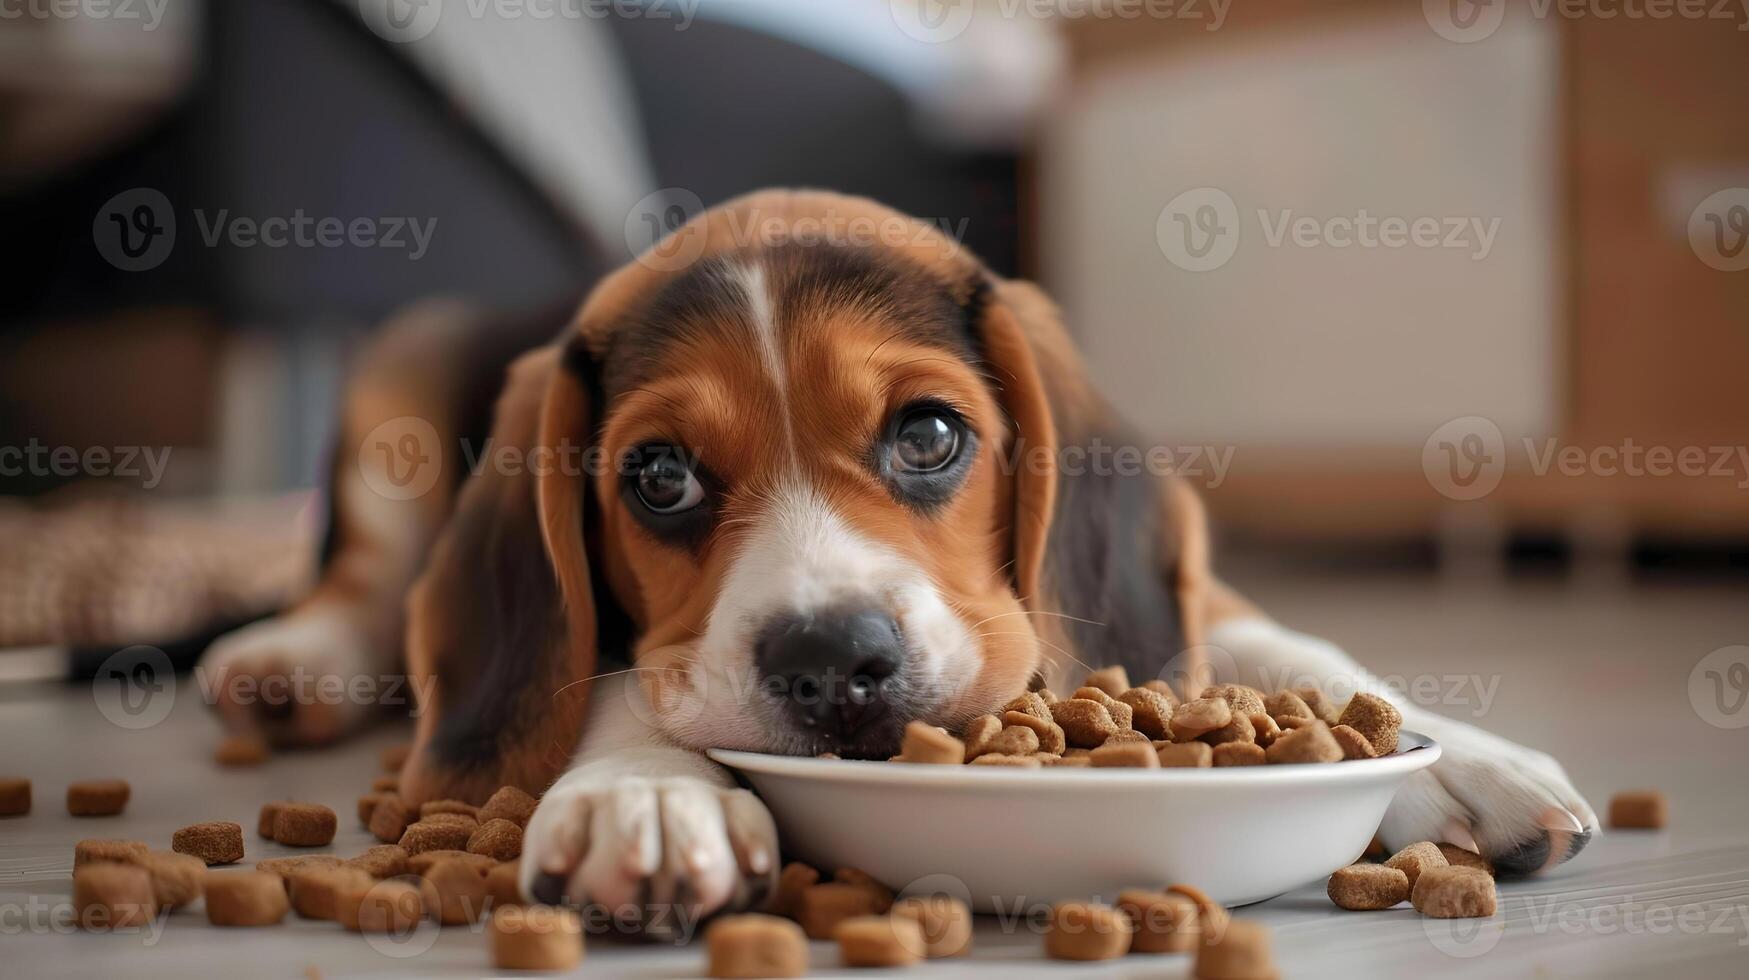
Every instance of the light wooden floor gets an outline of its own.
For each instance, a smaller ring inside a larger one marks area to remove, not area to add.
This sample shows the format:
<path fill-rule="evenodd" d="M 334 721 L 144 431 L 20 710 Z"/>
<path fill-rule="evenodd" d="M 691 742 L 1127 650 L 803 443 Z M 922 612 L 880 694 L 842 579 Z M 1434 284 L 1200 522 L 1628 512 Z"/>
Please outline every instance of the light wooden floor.
<path fill-rule="evenodd" d="M 1498 681 L 1481 723 L 1557 754 L 1600 810 L 1616 789 L 1655 786 L 1671 796 L 1675 825 L 1664 833 L 1606 833 L 1575 861 L 1548 877 L 1501 886 L 1501 914 L 1482 923 L 1437 924 L 1404 909 L 1375 913 L 1340 913 L 1314 884 L 1238 913 L 1272 926 L 1285 977 L 1603 976 L 1672 978 L 1749 976 L 1749 731 L 1707 725 L 1689 700 L 1689 672 L 1711 650 L 1749 642 L 1749 599 L 1739 590 L 1685 588 L 1613 592 L 1545 586 L 1454 589 L 1428 581 L 1251 574 L 1236 579 L 1284 621 L 1339 641 L 1382 674 L 1446 676 L 1446 712 L 1467 717 L 1480 710 L 1479 691 Z M 29 775 L 37 784 L 34 813 L 0 822 L 0 976 L 182 977 L 205 974 L 298 977 L 313 968 L 328 976 L 477 976 L 491 972 L 482 936 L 452 929 L 401 948 L 302 920 L 262 930 L 212 930 L 197 909 L 171 915 L 158 935 L 93 935 L 66 926 L 72 844 L 84 837 L 132 837 L 165 847 L 174 828 L 199 820 L 232 819 L 251 827 L 260 801 L 288 797 L 325 802 L 344 815 L 334 851 L 349 855 L 372 843 L 347 815 L 375 769 L 375 750 L 402 736 L 387 729 L 337 751 L 283 756 L 257 770 L 221 772 L 206 761 L 215 729 L 190 681 L 183 682 L 168 719 L 141 732 L 125 731 L 102 718 L 87 687 L 0 687 L 0 772 Z M 920 976 L 1187 977 L 1184 957 L 1133 957 L 1103 965 L 1070 966 L 1042 961 L 1036 934 L 983 921 L 973 959 L 920 967 Z M 592 942 L 582 975 L 646 977 L 696 976 L 704 965 L 699 947 L 653 948 Z M 131 779 L 135 797 L 122 817 L 78 820 L 65 816 L 61 800 L 68 779 L 111 775 Z M 816 943 L 813 960 L 822 974 L 839 973 L 831 946 Z M 289 852 L 248 835 L 249 861 Z"/>

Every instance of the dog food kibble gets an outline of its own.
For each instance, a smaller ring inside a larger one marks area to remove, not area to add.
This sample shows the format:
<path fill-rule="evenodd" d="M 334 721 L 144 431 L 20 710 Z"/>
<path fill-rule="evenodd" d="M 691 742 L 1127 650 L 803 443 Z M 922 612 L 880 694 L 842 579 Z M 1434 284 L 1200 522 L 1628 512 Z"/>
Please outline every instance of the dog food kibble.
<path fill-rule="evenodd" d="M 1625 791 L 1612 796 L 1609 805 L 1608 818 L 1610 827 L 1620 829 L 1662 829 L 1668 820 L 1668 806 L 1666 798 L 1658 791 Z"/>
<path fill-rule="evenodd" d="M 212 925 L 244 927 L 271 925 L 281 921 L 289 909 L 289 902 L 285 886 L 277 875 L 261 872 L 226 872 L 208 872 L 204 882 L 205 903 L 208 920 Z"/>
<path fill-rule="evenodd" d="M 1040 768 L 1043 764 L 1042 760 L 1035 756 L 1016 755 L 992 752 L 981 755 L 972 761 L 971 765 L 1028 768 Z"/>
<path fill-rule="evenodd" d="M 1412 887 L 1411 903 L 1423 915 L 1434 918 L 1492 917 L 1496 910 L 1496 891 L 1494 881 L 1489 875 L 1477 868 L 1447 866 L 1426 868 Z"/>
<path fill-rule="evenodd" d="M 1280 735 L 1282 730 L 1274 718 L 1267 714 L 1256 713 L 1249 716 L 1254 733 L 1255 743 L 1263 748 L 1267 748 Z"/>
<path fill-rule="evenodd" d="M 407 866 L 410 873 L 420 876 L 427 874 L 437 863 L 448 860 L 460 860 L 472 867 L 482 876 L 499 863 L 490 857 L 453 849 L 438 849 L 411 855 L 408 859 Z"/>
<path fill-rule="evenodd" d="M 1098 747 L 1110 736 L 1120 731 L 1108 709 L 1098 701 L 1083 699 L 1068 699 L 1051 704 L 1050 709 L 1053 721 L 1062 729 L 1068 746 L 1091 749 Z"/>
<path fill-rule="evenodd" d="M 1130 948 L 1133 953 L 1166 953 L 1187 952 L 1195 949 L 1199 942 L 1198 911 L 1196 903 L 1183 895 L 1132 888 L 1118 894 L 1117 908 L 1129 919 L 1133 931 Z"/>
<path fill-rule="evenodd" d="M 398 774 L 405 764 L 411 752 L 411 744 L 402 743 L 387 747 L 381 751 L 380 760 L 382 770 L 387 773 Z"/>
<path fill-rule="evenodd" d="M 259 812 L 257 826 L 258 836 L 264 839 L 272 840 L 274 823 L 281 805 L 281 802 L 271 802 L 263 804 Z"/>
<path fill-rule="evenodd" d="M 437 862 L 423 877 L 421 887 L 424 907 L 444 925 L 461 925 L 478 921 L 487 909 L 487 890 L 484 875 L 464 861 L 453 859 Z"/>
<path fill-rule="evenodd" d="M 417 855 L 423 852 L 440 849 L 465 851 L 473 829 L 465 824 L 437 819 L 423 820 L 410 824 L 398 843 L 411 855 Z"/>
<path fill-rule="evenodd" d="M 519 877 L 519 864 L 515 862 L 504 862 L 492 867 L 484 877 L 486 892 L 492 908 L 509 905 L 523 904 L 525 900 L 521 893 Z"/>
<path fill-rule="evenodd" d="M 188 905 L 202 896 L 207 865 L 199 858 L 191 855 L 168 852 L 146 852 L 128 856 L 123 862 L 143 868 L 151 878 L 155 903 L 161 908 L 172 909 Z"/>
<path fill-rule="evenodd" d="M 1232 721 L 1232 709 L 1226 700 L 1215 697 L 1203 697 L 1180 704 L 1174 713 L 1170 722 L 1171 733 L 1175 741 L 1186 741 L 1197 738 L 1208 732 L 1220 730 Z"/>
<path fill-rule="evenodd" d="M 1007 703 L 998 714 L 1005 714 L 1009 712 L 1017 712 L 1044 720 L 1052 720 L 1050 705 L 1052 703 L 1039 693 L 1030 691 Z"/>
<path fill-rule="evenodd" d="M 1266 705 L 1263 693 L 1249 686 L 1237 684 L 1227 684 L 1202 692 L 1202 697 L 1216 697 L 1227 701 L 1232 711 L 1237 714 L 1270 713 Z"/>
<path fill-rule="evenodd" d="M 382 879 L 408 873 L 409 869 L 409 856 L 405 850 L 397 845 L 378 845 L 367 848 L 362 854 L 343 862 L 348 866 L 363 870 L 374 878 Z"/>
<path fill-rule="evenodd" d="M 494 966 L 500 969 L 562 971 L 575 968 L 584 957 L 581 917 L 570 910 L 541 905 L 501 907 L 495 910 L 489 922 Z"/>
<path fill-rule="evenodd" d="M 1454 844 L 1440 842 L 1436 846 L 1449 865 L 1474 868 L 1493 876 L 1496 871 L 1488 859 L 1475 852 Z"/>
<path fill-rule="evenodd" d="M 837 941 L 843 965 L 854 967 L 883 968 L 909 966 L 919 961 L 926 945 L 920 924 L 915 919 L 885 915 L 868 915 L 845 919 L 836 926 L 832 937 Z"/>
<path fill-rule="evenodd" d="M 494 819 L 505 819 L 525 828 L 537 805 L 537 799 L 515 786 L 504 786 L 494 793 L 480 809 L 477 815 L 482 824 Z"/>
<path fill-rule="evenodd" d="M 1358 693 L 1352 697 L 1341 713 L 1338 724 L 1346 725 L 1361 733 L 1379 756 L 1396 753 L 1399 732 L 1403 717 L 1396 707 L 1381 697 L 1368 693 Z"/>
<path fill-rule="evenodd" d="M 1200 740 L 1216 746 L 1233 742 L 1252 743 L 1256 741 L 1255 730 L 1250 720 L 1250 716 L 1234 711 L 1229 723 L 1218 730 L 1207 732 L 1199 736 Z"/>
<path fill-rule="evenodd" d="M 1161 766 L 1165 768 L 1208 767 L 1212 765 L 1212 747 L 1206 743 L 1194 742 L 1172 743 L 1159 746 L 1155 752 Z"/>
<path fill-rule="evenodd" d="M 337 829 L 337 817 L 333 810 L 323 805 L 287 802 L 280 805 L 275 815 L 273 839 L 279 843 L 290 846 L 324 846 L 332 842 Z"/>
<path fill-rule="evenodd" d="M 466 849 L 470 853 L 488 856 L 498 861 L 509 861 L 518 858 L 522 852 L 523 828 L 505 819 L 493 819 L 479 826 L 468 839 Z"/>
<path fill-rule="evenodd" d="M 14 816 L 27 814 L 30 810 L 32 800 L 31 783 L 28 779 L 12 777 L 0 778 L 0 816 Z"/>
<path fill-rule="evenodd" d="M 390 774 L 373 778 L 371 789 L 373 793 L 399 793 L 399 778 Z"/>
<path fill-rule="evenodd" d="M 391 844 L 398 843 L 407 829 L 409 817 L 405 803 L 397 796 L 390 796 L 378 801 L 373 810 L 368 827 L 370 831 L 378 840 Z"/>
<path fill-rule="evenodd" d="M 1267 752 L 1262 746 L 1252 743 L 1237 741 L 1218 744 L 1213 748 L 1212 763 L 1216 767 L 1264 765 L 1267 761 Z"/>
<path fill-rule="evenodd" d="M 1384 863 L 1384 867 L 1402 870 L 1407 877 L 1409 889 L 1414 890 L 1420 875 L 1431 868 L 1447 866 L 1447 860 L 1435 844 L 1426 841 L 1411 844 L 1395 853 Z"/>
<path fill-rule="evenodd" d="M 836 883 L 846 884 L 867 889 L 875 896 L 875 910 L 883 914 L 889 911 L 895 899 L 895 892 L 864 871 L 854 868 L 840 868 L 835 872 L 832 880 Z"/>
<path fill-rule="evenodd" d="M 237 822 L 215 821 L 190 826 L 175 831 L 172 837 L 172 850 L 179 853 L 192 855 L 201 859 L 208 865 L 230 864 L 241 860 L 244 855 L 242 828 Z"/>
<path fill-rule="evenodd" d="M 770 914 L 794 919 L 799 917 L 802 895 L 806 889 L 818 883 L 820 875 L 817 870 L 801 862 L 792 862 L 785 865 L 780 872 L 776 886 L 766 904 L 765 911 Z"/>
<path fill-rule="evenodd" d="M 1351 760 L 1377 757 L 1377 753 L 1365 736 L 1350 726 L 1339 724 L 1330 728 L 1331 733 L 1342 750 L 1344 759 Z"/>
<path fill-rule="evenodd" d="M 145 869 L 133 865 L 104 862 L 93 862 L 74 870 L 73 905 L 78 922 L 84 928 L 96 931 L 146 925 L 157 912 L 151 876 Z"/>
<path fill-rule="evenodd" d="M 1133 730 L 1121 730 L 1108 737 L 1101 747 L 1112 746 L 1128 743 L 1139 743 L 1152 746 L 1153 742 L 1143 733 Z"/>
<path fill-rule="evenodd" d="M 838 924 L 844 920 L 857 916 L 874 915 L 883 913 L 881 896 L 872 889 L 853 883 L 832 882 L 809 886 L 802 893 L 797 916 L 798 921 L 808 936 L 814 939 L 831 939 Z"/>
<path fill-rule="evenodd" d="M 1132 708 L 1132 727 L 1152 739 L 1167 739 L 1170 734 L 1170 721 L 1177 705 L 1173 699 L 1147 688 L 1132 688 L 1117 695 L 1118 700 Z"/>
<path fill-rule="evenodd" d="M 479 808 L 458 800 L 445 799 L 425 802 L 419 807 L 419 815 L 422 820 L 437 814 L 460 814 L 476 820 Z"/>
<path fill-rule="evenodd" d="M 1122 742 L 1115 744 L 1110 743 L 1093 750 L 1090 758 L 1092 767 L 1131 768 L 1158 768 L 1160 764 L 1156 750 L 1150 742 L 1144 740 Z"/>
<path fill-rule="evenodd" d="M 68 785 L 66 800 L 68 812 L 73 816 L 106 816 L 120 814 L 126 806 L 131 794 L 129 783 L 118 779 L 103 779 L 77 782 Z"/>
<path fill-rule="evenodd" d="M 780 978 L 805 976 L 808 966 L 807 940 L 801 929 L 793 922 L 776 916 L 763 914 L 743 914 L 723 917 L 713 922 L 706 931 L 708 964 L 706 975 L 715 978 Z"/>
<path fill-rule="evenodd" d="M 913 721 L 906 724 L 902 746 L 902 753 L 906 760 L 913 763 L 959 765 L 965 762 L 966 744 L 934 726 L 918 721 Z"/>
<path fill-rule="evenodd" d="M 1407 875 L 1402 869 L 1376 864 L 1356 864 L 1340 869 L 1332 874 L 1327 883 L 1327 895 L 1338 907 L 1349 910 L 1378 910 L 1390 908 L 1408 899 L 1410 892 L 1410 883 Z"/>
<path fill-rule="evenodd" d="M 1197 920 L 1198 928 L 1207 936 L 1211 937 L 1223 930 L 1231 919 L 1225 907 L 1197 887 L 1181 883 L 1168 885 L 1166 892 L 1185 897 L 1195 905 L 1198 911 Z"/>
<path fill-rule="evenodd" d="M 1132 688 L 1125 668 L 1120 665 L 1100 669 L 1088 674 L 1082 686 L 1096 688 L 1115 698 Z"/>
<path fill-rule="evenodd" d="M 346 929 L 357 932 L 404 934 L 414 928 L 424 914 L 425 908 L 419 887 L 402 880 L 374 881 L 364 887 L 353 887 L 339 892 L 336 897 L 335 918 Z"/>
<path fill-rule="evenodd" d="M 1326 763 L 1340 761 L 1344 758 L 1342 748 L 1331 733 L 1329 726 L 1321 721 L 1315 721 L 1301 727 L 1288 731 L 1277 737 L 1266 751 L 1267 761 L 1272 764 Z"/>
<path fill-rule="evenodd" d="M 99 861 L 109 861 L 124 862 L 133 857 L 146 854 L 149 848 L 144 841 L 111 839 L 86 839 L 76 843 L 74 851 L 74 868 L 76 869 L 88 863 Z"/>
<path fill-rule="evenodd" d="M 470 835 L 479 828 L 479 823 L 474 817 L 464 814 L 443 812 L 445 813 L 434 813 L 421 818 L 420 822 L 431 824 L 440 824 L 461 827 Z"/>
<path fill-rule="evenodd" d="M 1104 706 L 1120 732 L 1131 728 L 1133 723 L 1133 709 L 1128 705 L 1118 700 L 1100 688 L 1085 686 L 1073 692 L 1072 699 L 1092 700 Z"/>
<path fill-rule="evenodd" d="M 999 718 L 993 715 L 984 715 L 973 719 L 962 733 L 962 739 L 966 746 L 966 758 L 968 762 L 989 751 L 989 744 L 1005 727 Z"/>
<path fill-rule="evenodd" d="M 989 742 L 986 754 L 1026 756 L 1040 749 L 1040 741 L 1036 732 L 1027 726 L 1011 725 L 1006 727 Z"/>
<path fill-rule="evenodd" d="M 287 876 L 286 881 L 291 907 L 300 917 L 317 920 L 336 921 L 341 898 L 349 894 L 368 890 L 376 879 L 367 872 L 357 867 L 343 866 L 331 868 L 321 868 L 298 872 Z"/>
<path fill-rule="evenodd" d="M 1045 955 L 1054 959 L 1085 961 L 1104 960 L 1122 956 L 1129 951 L 1133 928 L 1127 916 L 1112 907 L 1097 903 L 1075 902 L 1060 902 L 1052 907 L 1045 935 Z"/>
<path fill-rule="evenodd" d="M 222 738 L 215 750 L 214 759 L 220 765 L 228 767 L 246 767 L 260 765 L 269 759 L 270 751 L 266 741 L 256 735 L 232 735 Z"/>
<path fill-rule="evenodd" d="M 1275 718 L 1293 716 L 1315 719 L 1316 715 L 1303 699 L 1296 692 L 1283 690 L 1264 697 L 1264 713 Z"/>
<path fill-rule="evenodd" d="M 1198 949 L 1192 975 L 1198 980 L 1274 980 L 1279 974 L 1273 962 L 1269 931 L 1259 924 L 1241 920 L 1231 920 L 1221 930 L 1209 932 L 1205 941 Z"/>
<path fill-rule="evenodd" d="M 1039 752 L 1060 755 L 1067 747 L 1066 737 L 1061 727 L 1047 716 L 1042 718 L 1031 714 L 1015 711 L 1006 711 L 1000 719 L 1006 727 L 1026 727 L 1032 729 L 1039 739 Z"/>
<path fill-rule="evenodd" d="M 373 791 L 358 798 L 357 805 L 357 814 L 360 824 L 368 828 L 377 805 L 385 799 L 390 798 L 393 794 L 386 792 Z M 267 823 L 268 830 L 266 835 L 271 835 L 271 823 Z"/>
<path fill-rule="evenodd" d="M 971 950 L 973 921 L 969 907 L 959 899 L 943 895 L 931 895 L 905 898 L 896 902 L 890 911 L 893 916 L 913 919 L 919 924 L 924 945 L 922 955 L 930 959 L 955 957 L 967 954 Z"/>
<path fill-rule="evenodd" d="M 292 875 L 309 870 L 340 867 L 343 863 L 341 859 L 333 855 L 309 855 L 311 856 L 268 859 L 256 862 L 255 871 L 273 874 L 278 878 L 286 881 L 285 887 L 289 889 L 289 879 Z"/>

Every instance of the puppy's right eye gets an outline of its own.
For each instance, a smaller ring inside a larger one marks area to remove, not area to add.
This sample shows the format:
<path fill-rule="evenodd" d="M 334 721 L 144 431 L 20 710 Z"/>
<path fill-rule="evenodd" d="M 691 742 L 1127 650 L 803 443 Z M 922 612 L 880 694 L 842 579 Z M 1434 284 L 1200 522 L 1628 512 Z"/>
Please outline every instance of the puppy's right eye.
<path fill-rule="evenodd" d="M 663 515 L 679 514 L 697 506 L 705 499 L 702 485 L 675 446 L 649 446 L 639 449 L 640 463 L 632 477 L 634 493 L 642 505 L 654 514 Z"/>

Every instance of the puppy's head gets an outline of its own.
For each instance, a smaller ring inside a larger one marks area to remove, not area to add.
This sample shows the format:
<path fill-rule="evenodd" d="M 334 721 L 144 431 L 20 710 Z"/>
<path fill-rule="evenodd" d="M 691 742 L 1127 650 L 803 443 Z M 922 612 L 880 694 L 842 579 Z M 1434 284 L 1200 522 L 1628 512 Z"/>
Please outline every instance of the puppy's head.
<path fill-rule="evenodd" d="M 643 260 L 607 279 L 586 304 L 569 340 L 573 365 L 544 409 L 548 442 L 587 416 L 600 465 L 589 477 L 595 570 L 636 625 L 634 659 L 652 718 L 685 744 L 853 756 L 889 754 L 909 719 L 955 725 L 1021 692 L 1039 664 L 1039 639 L 1030 614 L 1054 489 L 1054 432 L 1032 344 L 994 279 L 945 235 L 867 202 L 823 193 L 757 194 L 708 213 L 674 234 L 699 256 L 678 270 Z M 564 548 L 581 546 L 584 489 L 557 475 L 540 489 L 555 564 L 564 578 Z"/>

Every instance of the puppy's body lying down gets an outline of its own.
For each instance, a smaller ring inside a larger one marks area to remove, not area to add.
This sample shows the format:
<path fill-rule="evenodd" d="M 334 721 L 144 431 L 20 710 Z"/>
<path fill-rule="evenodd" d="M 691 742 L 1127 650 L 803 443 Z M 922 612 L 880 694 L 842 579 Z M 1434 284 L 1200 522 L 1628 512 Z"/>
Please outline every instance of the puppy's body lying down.
<path fill-rule="evenodd" d="M 676 902 L 695 915 L 751 902 L 772 880 L 779 851 L 768 812 L 698 751 L 713 746 L 798 754 L 887 755 L 912 718 L 953 728 L 1021 693 L 1036 676 L 1064 691 L 1090 666 L 1123 664 L 1131 676 L 1198 685 L 1204 662 L 1228 679 L 1268 689 L 1314 683 L 1336 698 L 1381 687 L 1336 647 L 1277 625 L 1211 575 L 1203 516 L 1193 492 L 1172 478 L 1104 464 L 1088 447 L 1137 445 L 1092 390 L 1052 306 L 1032 285 L 997 278 L 939 232 L 862 200 L 811 192 L 763 192 L 707 212 L 598 285 L 569 326 L 510 366 L 485 447 L 457 451 L 464 382 L 479 335 L 512 336 L 458 311 L 422 311 L 386 333 L 350 390 L 333 490 L 334 528 L 322 583 L 296 609 L 217 643 L 207 662 L 234 675 L 303 671 L 352 677 L 393 671 L 404 632 L 406 663 L 426 701 L 401 786 L 411 797 L 481 799 L 505 782 L 545 794 L 527 832 L 522 879 L 535 896 L 595 901 L 637 921 Z M 1403 703 L 1405 724 L 1443 742 L 1445 757 L 1402 791 L 1381 831 L 1388 845 L 1469 835 L 1500 868 L 1531 871 L 1575 854 L 1597 821 L 1552 758 Z M 303 705 L 274 723 L 287 738 L 317 742 L 345 731 L 362 706 Z M 440 467 L 435 481 L 407 475 L 413 464 Z"/>

